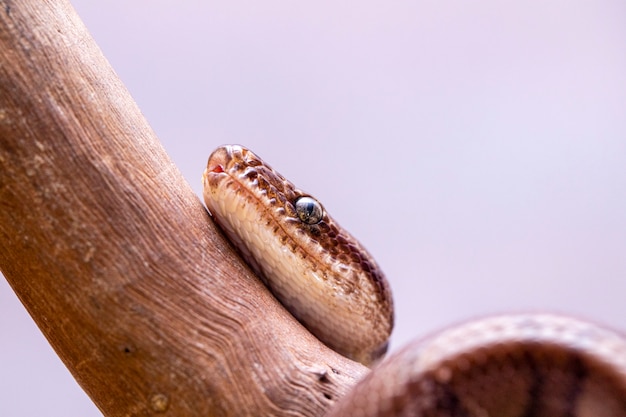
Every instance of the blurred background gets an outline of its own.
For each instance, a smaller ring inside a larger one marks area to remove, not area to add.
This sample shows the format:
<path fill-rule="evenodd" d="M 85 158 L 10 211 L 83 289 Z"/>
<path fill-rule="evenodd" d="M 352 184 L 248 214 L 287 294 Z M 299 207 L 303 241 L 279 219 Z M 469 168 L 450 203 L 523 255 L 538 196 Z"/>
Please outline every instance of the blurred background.
<path fill-rule="evenodd" d="M 244 143 L 300 187 L 318 197 L 334 217 L 365 244 L 385 270 L 395 295 L 396 323 L 391 349 L 450 324 L 490 314 L 513 311 L 552 311 L 587 318 L 626 332 L 626 3 L 620 0 L 585 1 L 475 2 L 471 5 L 447 2 L 385 1 L 336 2 L 248 1 L 72 1 L 76 9 L 155 130 L 167 151 L 197 193 L 201 194 L 200 177 L 210 151 L 222 143 Z M 4 279 L 0 283 L 0 416 L 100 416 L 47 343 Z"/>

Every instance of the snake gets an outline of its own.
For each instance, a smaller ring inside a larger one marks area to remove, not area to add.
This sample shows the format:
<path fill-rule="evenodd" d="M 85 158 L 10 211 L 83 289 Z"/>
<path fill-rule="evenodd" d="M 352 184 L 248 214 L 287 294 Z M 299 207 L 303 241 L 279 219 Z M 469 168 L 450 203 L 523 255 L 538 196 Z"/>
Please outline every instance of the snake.
<path fill-rule="evenodd" d="M 473 320 L 453 326 L 413 342 L 383 360 L 395 320 L 391 290 L 383 272 L 366 248 L 331 217 L 318 199 L 296 187 L 253 152 L 241 145 L 223 145 L 212 152 L 203 175 L 203 197 L 211 216 L 246 262 L 290 313 L 321 341 L 340 354 L 374 368 L 331 408 L 328 416 L 539 417 L 626 417 L 626 336 L 618 331 L 587 321 L 563 315 L 541 313 L 525 314 L 505 314 Z"/>

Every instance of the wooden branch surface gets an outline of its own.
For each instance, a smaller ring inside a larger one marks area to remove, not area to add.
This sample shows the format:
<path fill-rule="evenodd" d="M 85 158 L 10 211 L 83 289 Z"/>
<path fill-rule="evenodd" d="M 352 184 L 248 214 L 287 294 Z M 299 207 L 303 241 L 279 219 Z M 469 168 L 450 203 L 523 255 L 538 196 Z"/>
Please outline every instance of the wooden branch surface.
<path fill-rule="evenodd" d="M 201 203 L 163 150 L 144 118 L 67 1 L 0 0 L 0 215 L 0 267 L 7 280 L 62 360 L 105 416 L 168 415 L 172 416 L 321 415 L 338 397 L 344 394 L 367 369 L 327 350 L 282 309 L 232 251 L 214 227 Z"/>

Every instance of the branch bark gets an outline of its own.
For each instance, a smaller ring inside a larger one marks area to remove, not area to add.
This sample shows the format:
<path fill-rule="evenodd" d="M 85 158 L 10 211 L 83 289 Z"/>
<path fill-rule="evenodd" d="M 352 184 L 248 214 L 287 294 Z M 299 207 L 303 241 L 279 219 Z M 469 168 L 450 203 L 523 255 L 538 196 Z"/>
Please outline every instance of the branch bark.
<path fill-rule="evenodd" d="M 330 351 L 305 331 L 276 301 L 241 262 L 214 227 L 201 203 L 163 150 L 144 118 L 67 1 L 0 0 L 0 205 L 0 269 L 59 356 L 105 416 L 152 415 L 159 413 L 173 416 L 322 415 L 367 369 Z"/>

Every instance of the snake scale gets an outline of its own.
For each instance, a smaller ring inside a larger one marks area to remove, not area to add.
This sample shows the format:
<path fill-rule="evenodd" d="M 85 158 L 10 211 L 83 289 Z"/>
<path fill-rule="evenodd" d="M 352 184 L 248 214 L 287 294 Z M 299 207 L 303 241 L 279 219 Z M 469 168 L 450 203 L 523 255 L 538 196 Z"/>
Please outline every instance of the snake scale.
<path fill-rule="evenodd" d="M 372 371 L 331 409 L 329 416 L 537 417 L 626 417 L 626 338 L 618 332 L 569 317 L 544 314 L 518 314 L 491 317 L 462 324 L 413 343 L 377 364 Z M 393 325 L 393 305 L 390 288 L 380 268 L 362 245 L 331 218 L 318 200 L 297 188 L 252 152 L 242 146 L 226 145 L 211 153 L 203 178 L 205 202 L 213 217 L 244 258 L 284 306 L 320 340 L 341 354 L 370 366 L 384 355 Z"/>

